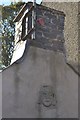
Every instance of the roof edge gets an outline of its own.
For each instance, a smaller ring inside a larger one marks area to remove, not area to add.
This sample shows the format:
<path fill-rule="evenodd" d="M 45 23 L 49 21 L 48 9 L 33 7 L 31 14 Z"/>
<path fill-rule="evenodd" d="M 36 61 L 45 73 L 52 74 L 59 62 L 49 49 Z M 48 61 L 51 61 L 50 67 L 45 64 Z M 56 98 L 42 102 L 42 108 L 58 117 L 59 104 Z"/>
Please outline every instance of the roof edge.
<path fill-rule="evenodd" d="M 33 3 L 34 2 L 29 2 L 25 3 L 17 15 L 13 20 L 13 22 L 18 22 L 22 16 L 26 9 L 26 7 L 27 7 Z M 37 4 L 36 4 L 39 8 L 52 12 L 56 14 L 59 14 L 65 16 L 64 12 L 62 11 L 61 11 L 54 9 L 50 8 L 40 4 L 41 5 Z"/>

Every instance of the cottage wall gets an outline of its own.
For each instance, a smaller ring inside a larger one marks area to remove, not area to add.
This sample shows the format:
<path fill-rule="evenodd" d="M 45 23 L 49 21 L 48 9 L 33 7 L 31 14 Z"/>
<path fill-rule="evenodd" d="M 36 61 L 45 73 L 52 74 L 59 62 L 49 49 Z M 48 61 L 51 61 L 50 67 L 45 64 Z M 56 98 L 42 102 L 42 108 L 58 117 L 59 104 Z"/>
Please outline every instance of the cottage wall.
<path fill-rule="evenodd" d="M 61 53 L 57 53 L 53 51 L 47 50 L 40 48 L 34 47 L 30 47 L 26 52 L 25 50 L 25 54 L 22 59 L 18 61 L 3 71 L 2 76 L 2 114 L 3 118 L 78 118 L 78 77 L 76 73 L 68 66 L 67 66 L 65 62 L 64 55 Z M 54 94 L 54 100 L 52 96 L 49 100 L 49 98 L 49 94 L 47 94 L 48 99 L 42 99 L 46 96 L 42 93 L 46 92 L 43 90 L 46 85 L 47 87 L 47 93 L 49 89 L 49 86 L 52 90 L 51 94 Z M 50 101 L 47 103 L 43 100 L 48 100 Z"/>

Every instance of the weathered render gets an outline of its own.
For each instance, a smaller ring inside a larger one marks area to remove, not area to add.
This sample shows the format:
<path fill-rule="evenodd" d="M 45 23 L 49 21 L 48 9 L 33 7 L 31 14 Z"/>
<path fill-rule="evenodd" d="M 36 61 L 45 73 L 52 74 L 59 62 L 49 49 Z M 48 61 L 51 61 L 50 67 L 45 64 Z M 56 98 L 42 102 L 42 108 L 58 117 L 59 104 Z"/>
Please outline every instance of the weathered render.
<path fill-rule="evenodd" d="M 41 49 L 41 48 L 30 47 L 28 50 L 28 51 L 25 52 L 24 61 L 17 63 L 15 63 L 11 66 L 3 71 L 2 80 L 2 85 L 3 89 L 2 90 L 3 98 L 3 102 L 2 106 L 3 110 L 2 112 L 3 118 L 47 118 L 45 117 L 54 118 L 78 118 L 78 77 L 70 67 L 66 65 L 65 61 L 64 56 L 63 54 L 53 52 L 53 51 Z M 56 98 L 54 106 L 49 107 L 45 107 L 42 103 L 40 105 L 39 100 L 39 93 L 42 86 L 52 86 L 53 88 L 53 94 L 54 94 Z"/>
<path fill-rule="evenodd" d="M 76 74 L 66 63 L 65 53 L 66 54 L 64 43 L 65 43 L 63 31 L 64 31 L 64 24 L 65 16 L 63 12 L 51 9 L 48 8 L 41 5 L 39 7 L 37 4 L 37 10 L 36 29 L 36 34 L 35 39 L 32 39 L 32 35 L 27 38 L 27 36 L 24 37 L 28 39 L 22 40 L 20 39 L 16 42 L 17 48 L 15 46 L 15 49 L 12 60 L 12 64 L 2 72 L 2 114 L 3 118 L 78 118 L 78 74 Z M 19 21 L 22 14 L 19 13 L 19 17 L 18 15 L 15 20 L 17 22 Z M 24 10 L 26 6 L 24 6 L 24 9 L 20 12 L 24 14 Z M 17 57 L 18 53 L 22 55 L 21 56 Z M 18 39 L 19 36 L 14 36 Z M 21 46 L 21 44 L 24 48 L 24 51 Z M 31 24 L 29 24 L 30 26 L 31 28 Z M 22 48 L 22 52 L 21 54 L 21 50 Z M 16 56 L 16 60 L 15 62 L 15 58 Z"/>

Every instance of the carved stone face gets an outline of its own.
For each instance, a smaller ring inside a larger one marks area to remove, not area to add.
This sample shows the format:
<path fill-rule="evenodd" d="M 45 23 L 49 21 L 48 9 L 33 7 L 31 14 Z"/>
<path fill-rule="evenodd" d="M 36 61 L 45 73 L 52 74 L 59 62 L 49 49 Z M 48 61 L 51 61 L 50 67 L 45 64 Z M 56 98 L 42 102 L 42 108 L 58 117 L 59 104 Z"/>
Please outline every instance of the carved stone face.
<path fill-rule="evenodd" d="M 53 102 L 54 104 L 54 95 L 53 91 L 52 86 L 42 86 L 40 91 L 40 95 L 41 103 L 42 104 L 46 107 L 54 106 Z"/>
<path fill-rule="evenodd" d="M 43 95 L 42 104 L 47 107 L 51 106 L 53 101 L 53 95 L 49 93 L 45 92 L 46 93 L 42 93 L 46 95 Z"/>

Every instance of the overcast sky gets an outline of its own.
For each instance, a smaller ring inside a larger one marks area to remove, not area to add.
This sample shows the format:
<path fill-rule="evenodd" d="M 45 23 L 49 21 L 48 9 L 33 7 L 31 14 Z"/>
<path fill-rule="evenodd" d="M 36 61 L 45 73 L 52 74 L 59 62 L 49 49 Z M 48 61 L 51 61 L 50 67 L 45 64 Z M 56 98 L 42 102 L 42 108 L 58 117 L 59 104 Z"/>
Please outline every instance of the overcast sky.
<path fill-rule="evenodd" d="M 20 1 L 18 0 L 0 0 L 0 5 L 4 5 L 2 4 L 7 5 L 8 5 L 12 2 L 10 1 Z M 34 0 L 21 0 L 24 2 L 32 1 Z M 36 0 L 37 3 L 40 4 L 42 0 Z"/>

